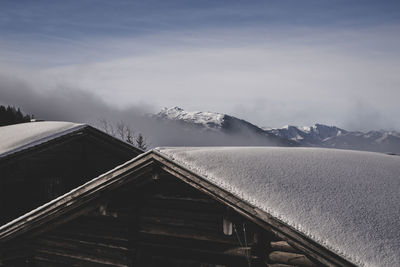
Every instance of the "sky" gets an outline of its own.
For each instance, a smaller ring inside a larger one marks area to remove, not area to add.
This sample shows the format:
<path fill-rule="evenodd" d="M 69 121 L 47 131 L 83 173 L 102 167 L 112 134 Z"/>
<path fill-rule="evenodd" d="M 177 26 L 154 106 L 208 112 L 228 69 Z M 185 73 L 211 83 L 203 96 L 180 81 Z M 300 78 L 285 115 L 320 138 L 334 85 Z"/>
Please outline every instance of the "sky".
<path fill-rule="evenodd" d="M 237 1 L 177 1 L 73 0 L 69 1 L 39 0 L 0 0 L 0 103 L 20 106 L 24 111 L 42 118 L 90 122 L 112 113 L 114 117 L 158 112 L 163 107 L 179 106 L 187 110 L 213 111 L 230 114 L 264 127 L 280 127 L 284 125 L 309 125 L 320 123 L 342 127 L 351 130 L 375 130 L 379 129 L 400 130 L 400 5 L 400 1 L 338 0 L 297 1 L 293 0 Z"/>

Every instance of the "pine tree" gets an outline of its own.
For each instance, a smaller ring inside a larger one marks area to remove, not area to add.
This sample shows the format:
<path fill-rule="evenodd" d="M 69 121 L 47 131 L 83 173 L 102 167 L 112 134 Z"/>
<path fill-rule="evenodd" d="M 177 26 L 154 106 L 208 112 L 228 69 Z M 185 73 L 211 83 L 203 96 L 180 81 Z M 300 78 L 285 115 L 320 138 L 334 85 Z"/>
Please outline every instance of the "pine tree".
<path fill-rule="evenodd" d="M 14 124 L 28 122 L 31 120 L 30 115 L 24 115 L 18 107 L 17 110 L 14 106 L 10 106 L 4 107 L 6 106 L 0 106 L 0 126 L 4 126 Z"/>
<path fill-rule="evenodd" d="M 141 133 L 139 133 L 136 135 L 134 131 L 130 128 L 130 126 L 123 121 L 122 120 L 119 122 L 115 124 L 109 122 L 105 119 L 98 120 L 99 124 L 99 128 L 106 132 L 106 133 L 125 141 L 137 147 L 142 150 L 147 150 L 149 145 L 148 144 L 146 138 L 145 139 Z"/>
<path fill-rule="evenodd" d="M 127 142 L 133 145 L 134 143 L 133 137 L 134 138 L 132 130 L 128 127 L 125 129 L 127 129 L 126 138 L 126 142 Z"/>
<path fill-rule="evenodd" d="M 146 141 L 142 134 L 140 132 L 136 138 L 136 144 L 138 148 L 144 150 L 144 151 L 147 150 L 147 146 Z"/>

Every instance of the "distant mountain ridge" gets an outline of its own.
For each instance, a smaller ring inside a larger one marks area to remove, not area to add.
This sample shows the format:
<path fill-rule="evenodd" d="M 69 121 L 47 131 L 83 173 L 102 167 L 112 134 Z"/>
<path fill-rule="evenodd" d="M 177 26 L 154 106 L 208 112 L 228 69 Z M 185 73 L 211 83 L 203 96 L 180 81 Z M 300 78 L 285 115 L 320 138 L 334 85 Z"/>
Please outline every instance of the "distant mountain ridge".
<path fill-rule="evenodd" d="M 158 119 L 177 123 L 184 129 L 191 129 L 189 130 L 197 129 L 198 131 L 219 133 L 224 134 L 228 137 L 236 137 L 238 142 L 240 140 L 239 145 L 267 145 L 292 146 L 297 145 L 297 143 L 268 132 L 249 122 L 229 115 L 215 112 L 191 111 L 186 111 L 179 107 L 174 107 L 170 108 L 165 108 L 153 116 Z M 256 138 L 257 142 L 253 142 Z"/>
<path fill-rule="evenodd" d="M 303 146 L 314 146 L 332 148 L 349 149 L 362 150 L 392 153 L 400 153 L 400 133 L 395 131 L 387 131 L 383 130 L 377 131 L 369 131 L 365 133 L 358 131 L 349 131 L 333 126 L 329 126 L 321 124 L 316 124 L 310 127 L 286 126 L 281 128 L 271 129 L 267 129 L 265 130 L 283 138 L 286 138 L 297 142 Z"/>
<path fill-rule="evenodd" d="M 199 126 L 202 128 L 210 130 L 220 130 L 223 128 L 223 124 L 225 120 L 225 114 L 217 113 L 213 112 L 191 111 L 186 111 L 179 107 L 176 106 L 171 108 L 164 108 L 157 114 L 154 116 L 166 120 L 177 121 L 195 126 Z"/>
<path fill-rule="evenodd" d="M 316 124 L 310 127 L 304 126 L 301 127 L 288 125 L 281 128 L 274 128 L 270 129 L 266 128 L 263 129 L 278 136 L 292 140 L 297 142 L 303 145 L 322 145 L 327 139 L 344 135 L 348 134 L 349 132 L 343 129 L 339 128 L 335 126 L 329 126 L 321 124 Z"/>
<path fill-rule="evenodd" d="M 358 131 L 350 131 L 334 126 L 329 126 L 322 124 L 316 124 L 310 127 L 304 126 L 293 126 L 289 125 L 281 128 L 261 128 L 247 121 L 223 113 L 196 111 L 186 111 L 179 107 L 173 107 L 171 108 L 165 108 L 153 116 L 159 119 L 176 122 L 185 128 L 195 129 L 199 131 L 218 132 L 236 136 L 241 135 L 245 138 L 256 138 L 269 140 L 274 142 L 278 145 L 287 146 L 305 146 L 361 150 L 400 154 L 400 133 L 395 131 L 370 131 L 365 133 Z"/>

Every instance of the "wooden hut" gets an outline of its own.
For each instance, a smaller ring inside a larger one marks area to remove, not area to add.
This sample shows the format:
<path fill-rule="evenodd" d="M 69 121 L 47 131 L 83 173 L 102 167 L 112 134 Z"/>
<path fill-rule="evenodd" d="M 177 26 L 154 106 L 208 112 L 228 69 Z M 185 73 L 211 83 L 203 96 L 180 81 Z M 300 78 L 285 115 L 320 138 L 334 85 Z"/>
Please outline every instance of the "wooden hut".
<path fill-rule="evenodd" d="M 0 227 L 0 266 L 191 266 L 196 267 L 269 266 L 279 267 L 302 266 L 348 266 L 363 265 L 396 266 L 400 262 L 397 245 L 400 238 L 396 233 L 399 200 L 397 192 L 400 158 L 376 153 L 343 151 L 322 149 L 263 148 L 167 148 L 149 151 L 24 215 Z M 384 204 L 387 218 L 380 218 Z M 370 188 L 367 195 L 364 188 Z"/>
<path fill-rule="evenodd" d="M 56 197 L 63 194 L 114 167 L 142 153 L 142 151 L 128 144 L 102 132 L 88 125 L 65 122 L 33 122 L 1 127 L 0 128 L 0 225 L 23 214 L 36 207 L 43 204 Z"/>

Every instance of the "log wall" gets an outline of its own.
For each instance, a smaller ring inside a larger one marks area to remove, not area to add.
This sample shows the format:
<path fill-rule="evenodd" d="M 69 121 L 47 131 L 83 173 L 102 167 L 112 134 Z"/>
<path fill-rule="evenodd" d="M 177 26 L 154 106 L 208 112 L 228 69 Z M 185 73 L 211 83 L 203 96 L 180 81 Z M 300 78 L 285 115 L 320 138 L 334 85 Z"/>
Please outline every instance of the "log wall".
<path fill-rule="evenodd" d="M 278 240 L 272 235 L 211 198 L 173 177 L 165 176 L 160 179 L 148 179 L 146 183 L 139 187 L 126 185 L 108 195 L 101 196 L 102 202 L 89 213 L 24 242 L 27 247 L 19 257 L 8 250 L 9 260 L 2 263 L 6 266 L 75 266 L 133 266 L 144 267 L 167 266 L 182 267 L 211 267 L 306 266 L 318 266 L 312 261 L 285 242 Z M 232 235 L 225 235 L 223 229 L 223 220 L 232 222 Z"/>
<path fill-rule="evenodd" d="M 137 155 L 135 151 L 127 149 L 122 149 L 117 145 L 111 145 L 102 140 L 89 135 L 83 134 L 71 137 L 45 148 L 35 150 L 11 160 L 0 160 L 0 210 L 2 211 L 0 215 L 0 225 L 1 225 L 39 206 L 62 194 L 67 192 L 103 173 L 121 164 Z"/>

